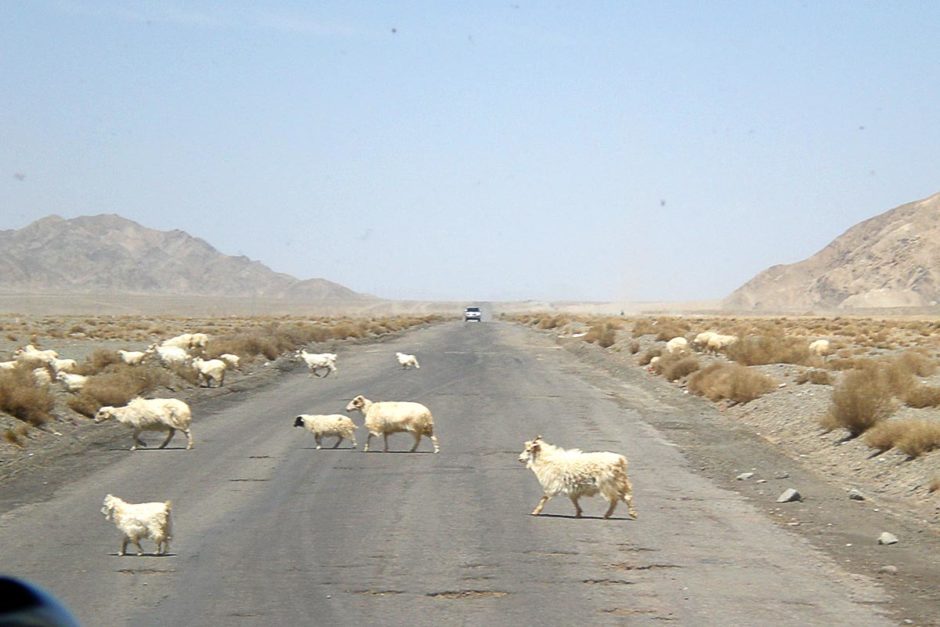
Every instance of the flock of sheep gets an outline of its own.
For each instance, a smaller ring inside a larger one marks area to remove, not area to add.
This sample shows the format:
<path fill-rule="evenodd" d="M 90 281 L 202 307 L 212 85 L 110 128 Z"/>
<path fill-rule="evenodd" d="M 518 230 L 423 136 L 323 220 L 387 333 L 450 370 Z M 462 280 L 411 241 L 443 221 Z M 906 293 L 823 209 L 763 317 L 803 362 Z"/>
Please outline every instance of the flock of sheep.
<path fill-rule="evenodd" d="M 607 452 L 585 453 L 578 449 L 564 449 L 550 444 L 538 437 L 527 443 L 518 460 L 535 473 L 544 493 L 531 515 L 539 515 L 549 499 L 560 494 L 568 495 L 574 506 L 576 518 L 582 516 L 579 498 L 601 494 L 610 505 L 603 517 L 610 518 L 621 499 L 626 503 L 631 518 L 636 518 L 630 481 L 627 476 L 627 460 L 623 455 Z M 415 402 L 389 401 L 375 402 L 358 394 L 345 408 L 347 413 L 360 412 L 368 435 L 363 451 L 368 452 L 373 437 L 383 436 L 384 450 L 388 452 L 388 436 L 395 433 L 410 433 L 415 440 L 410 452 L 416 451 L 423 436 L 431 440 L 435 454 L 440 451 L 432 414 L 426 406 Z M 95 413 L 95 424 L 115 419 L 133 430 L 132 451 L 145 444 L 139 439 L 142 431 L 161 431 L 167 434 L 159 448 L 165 448 L 178 430 L 187 437 L 187 450 L 194 448 L 191 430 L 192 411 L 184 401 L 172 398 L 134 399 L 122 407 L 103 406 Z M 129 542 L 137 546 L 137 555 L 143 555 L 140 539 L 149 539 L 157 543 L 157 555 L 165 555 L 172 539 L 172 502 L 129 503 L 108 493 L 100 510 L 123 534 L 119 555 L 124 556 Z M 199 374 L 200 384 L 222 386 L 226 367 L 238 365 L 238 355 L 221 355 L 219 359 L 192 358 L 188 350 L 204 350 L 208 342 L 206 334 L 187 333 L 151 346 L 145 351 L 118 351 L 123 362 L 130 365 L 140 364 L 149 355 L 156 355 L 164 365 L 191 363 Z M 295 418 L 293 426 L 304 428 L 313 434 L 319 450 L 325 437 L 336 437 L 335 449 L 347 438 L 356 449 L 356 425 L 348 416 L 336 414 L 326 415 L 301 414 Z M 30 345 L 15 352 L 17 359 L 39 359 L 49 365 L 69 390 L 81 389 L 85 377 L 67 372 L 78 367 L 74 359 L 60 359 L 55 351 L 41 351 Z M 333 353 L 314 354 L 301 349 L 294 355 L 304 362 L 312 375 L 325 377 L 336 372 L 337 355 Z M 398 352 L 395 359 L 403 369 L 421 368 L 415 355 Z M 0 368 L 8 368 L 14 362 L 0 362 Z M 48 374 L 46 368 L 36 368 Z"/>

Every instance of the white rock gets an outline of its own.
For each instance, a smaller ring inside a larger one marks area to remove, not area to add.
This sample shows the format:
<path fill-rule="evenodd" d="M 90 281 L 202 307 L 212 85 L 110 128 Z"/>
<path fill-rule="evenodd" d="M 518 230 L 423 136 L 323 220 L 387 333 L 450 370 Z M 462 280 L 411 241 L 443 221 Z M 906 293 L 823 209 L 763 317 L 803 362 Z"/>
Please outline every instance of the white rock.
<path fill-rule="evenodd" d="M 894 535 L 888 532 L 883 532 L 878 539 L 878 545 L 889 545 L 893 544 L 898 543 L 898 538 Z"/>
<path fill-rule="evenodd" d="M 747 480 L 753 477 L 755 473 L 751 472 L 745 472 L 740 474 L 735 478 L 740 481 Z"/>
<path fill-rule="evenodd" d="M 796 489 L 791 488 L 786 490 L 778 497 L 777 502 L 781 503 L 798 501 L 802 501 L 802 497 Z"/>

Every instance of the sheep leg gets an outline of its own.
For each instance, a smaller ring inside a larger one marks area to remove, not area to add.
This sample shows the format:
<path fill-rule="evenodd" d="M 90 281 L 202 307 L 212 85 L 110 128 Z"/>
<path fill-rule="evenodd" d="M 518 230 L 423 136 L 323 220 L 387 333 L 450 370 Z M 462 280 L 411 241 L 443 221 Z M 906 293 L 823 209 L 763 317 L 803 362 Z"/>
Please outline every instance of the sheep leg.
<path fill-rule="evenodd" d="M 384 443 L 384 452 L 388 452 L 388 433 L 383 433 Z"/>
<path fill-rule="evenodd" d="M 369 450 L 371 440 L 373 436 L 373 435 L 370 431 L 367 436 L 367 439 L 365 445 L 363 449 L 363 452 L 368 452 Z"/>
<path fill-rule="evenodd" d="M 352 444 L 352 446 L 353 448 L 357 448 L 357 442 L 355 436 L 356 435 L 351 435 L 350 437 Z"/>
<path fill-rule="evenodd" d="M 421 434 L 418 432 L 414 432 L 413 435 L 415 441 L 413 446 L 410 451 L 411 452 L 415 452 L 417 449 L 420 443 L 421 439 Z"/>
<path fill-rule="evenodd" d="M 187 430 L 183 430 L 183 432 L 186 436 L 188 441 L 186 449 L 190 451 L 193 447 L 193 440 L 190 429 L 185 429 Z"/>
<path fill-rule="evenodd" d="M 137 547 L 137 555 L 141 557 L 144 553 L 144 552 L 140 543 L 140 539 L 136 538 L 135 540 L 134 538 L 134 543 Z"/>
<path fill-rule="evenodd" d="M 578 501 L 579 497 L 573 495 L 569 495 L 569 497 L 574 506 L 576 511 L 575 516 L 577 518 L 582 518 L 582 510 L 579 505 Z"/>
<path fill-rule="evenodd" d="M 616 498 L 609 501 L 609 507 L 604 516 L 605 519 L 610 518 L 614 511 L 618 503 L 618 499 Z"/>
<path fill-rule="evenodd" d="M 539 502 L 535 508 L 530 514 L 536 516 L 540 514 L 545 505 L 550 499 L 552 497 L 546 495 L 541 498 Z"/>
<path fill-rule="evenodd" d="M 316 450 L 320 450 L 322 448 L 321 443 L 321 437 L 319 434 L 315 434 Z"/>
<path fill-rule="evenodd" d="M 140 429 L 133 429 L 133 444 L 130 450 L 136 450 L 138 446 L 144 447 L 148 446 L 140 439 Z"/>
<path fill-rule="evenodd" d="M 161 449 L 165 448 L 172 438 L 174 437 L 175 433 L 175 429 L 171 428 L 170 427 L 167 437 L 159 447 Z"/>
<path fill-rule="evenodd" d="M 338 448 L 340 444 L 343 440 L 344 438 L 341 436 L 337 436 L 337 440 L 333 447 L 331 448 L 335 449 Z"/>
<path fill-rule="evenodd" d="M 636 519 L 638 517 L 633 505 L 633 498 L 632 491 L 628 487 L 628 491 L 621 497 L 627 505 L 629 514 L 632 519 Z"/>
<path fill-rule="evenodd" d="M 432 434 L 430 438 L 432 441 L 434 449 L 434 453 L 439 453 L 440 448 L 439 446 L 437 437 Z"/>
<path fill-rule="evenodd" d="M 129 539 L 125 536 L 122 541 L 121 549 L 119 551 L 118 555 L 121 556 L 125 556 L 126 552 L 126 549 Z"/>

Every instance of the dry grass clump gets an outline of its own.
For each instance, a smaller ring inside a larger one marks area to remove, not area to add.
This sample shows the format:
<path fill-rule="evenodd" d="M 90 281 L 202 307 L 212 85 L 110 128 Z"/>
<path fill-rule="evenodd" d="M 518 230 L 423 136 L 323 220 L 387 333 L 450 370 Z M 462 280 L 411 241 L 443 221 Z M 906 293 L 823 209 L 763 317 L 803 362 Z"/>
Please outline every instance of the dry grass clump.
<path fill-rule="evenodd" d="M 635 354 L 639 352 L 640 348 L 640 343 L 635 340 L 631 340 L 628 345 L 628 350 L 630 354 Z"/>
<path fill-rule="evenodd" d="M 905 369 L 915 376 L 924 377 L 930 376 L 937 371 L 937 362 L 919 350 L 908 350 L 894 359 L 899 367 Z"/>
<path fill-rule="evenodd" d="M 832 385 L 832 377 L 828 370 L 816 369 L 815 368 L 802 371 L 796 376 L 795 381 L 798 384 L 811 383 L 817 385 Z"/>
<path fill-rule="evenodd" d="M 675 353 L 675 354 L 663 356 L 654 368 L 656 371 L 669 381 L 675 381 L 685 377 L 700 369 L 700 364 L 697 357 L 684 353 Z"/>
<path fill-rule="evenodd" d="M 5 429 L 3 433 L 3 439 L 10 444 L 22 448 L 25 446 L 25 441 L 29 427 L 24 423 L 11 428 Z"/>
<path fill-rule="evenodd" d="M 603 348 L 608 348 L 616 342 L 616 327 L 607 320 L 591 325 L 587 333 L 582 339 L 587 342 L 596 343 Z"/>
<path fill-rule="evenodd" d="M 654 319 L 644 318 L 634 321 L 632 329 L 632 336 L 635 338 L 645 335 L 654 335 L 658 341 L 667 341 L 678 336 L 682 336 L 688 332 L 691 327 L 689 322 L 681 319 L 666 317 L 661 317 Z"/>
<path fill-rule="evenodd" d="M 933 477 L 928 486 L 928 492 L 933 493 L 940 490 L 940 475 L 938 475 Z"/>
<path fill-rule="evenodd" d="M 54 398 L 48 386 L 37 386 L 32 376 L 31 369 L 19 367 L 0 372 L 0 410 L 34 426 L 39 426 L 53 419 Z"/>
<path fill-rule="evenodd" d="M 563 315 L 556 315 L 552 316 L 544 316 L 535 320 L 535 326 L 540 329 L 548 330 L 562 327 L 570 322 L 570 318 Z"/>
<path fill-rule="evenodd" d="M 894 412 L 895 404 L 892 385 L 884 369 L 871 365 L 847 372 L 841 383 L 834 389 L 830 408 L 820 420 L 821 425 L 829 431 L 839 428 L 847 429 L 851 437 L 857 437 L 881 421 L 887 418 Z"/>
<path fill-rule="evenodd" d="M 689 379 L 688 388 L 692 393 L 703 396 L 713 401 L 728 399 L 735 403 L 747 403 L 772 390 L 776 385 L 773 379 L 763 374 L 736 363 L 727 364 L 716 363 L 694 373 Z"/>
<path fill-rule="evenodd" d="M 904 398 L 905 405 L 915 408 L 923 408 L 940 406 L 940 387 L 924 385 L 918 385 L 908 390 Z"/>
<path fill-rule="evenodd" d="M 115 351 L 100 349 L 95 349 L 79 366 L 77 373 L 88 376 L 98 374 L 112 366 L 123 363 L 119 354 Z"/>
<path fill-rule="evenodd" d="M 808 344 L 804 339 L 779 335 L 752 335 L 742 338 L 724 350 L 728 358 L 745 366 L 784 363 L 805 365 L 809 363 L 811 358 L 808 348 Z"/>
<path fill-rule="evenodd" d="M 917 457 L 940 447 L 940 422 L 926 419 L 899 419 L 897 420 L 885 420 L 865 433 L 864 440 L 866 444 L 882 452 L 892 448 L 896 448 L 910 457 Z"/>
<path fill-rule="evenodd" d="M 156 366 L 127 366 L 122 364 L 109 372 L 90 377 L 79 394 L 69 399 L 68 406 L 75 411 L 91 418 L 101 406 L 122 406 L 135 397 L 144 395 L 161 386 L 169 386 L 173 381 L 168 371 Z"/>

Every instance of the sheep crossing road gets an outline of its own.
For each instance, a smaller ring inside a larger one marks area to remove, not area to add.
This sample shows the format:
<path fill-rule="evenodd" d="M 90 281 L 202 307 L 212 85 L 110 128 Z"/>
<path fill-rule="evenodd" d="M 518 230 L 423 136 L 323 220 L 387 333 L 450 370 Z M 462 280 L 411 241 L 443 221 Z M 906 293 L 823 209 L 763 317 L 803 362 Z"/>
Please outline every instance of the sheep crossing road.
<path fill-rule="evenodd" d="M 113 463 L 65 481 L 49 501 L 21 505 L 0 515 L 0 568 L 53 590 L 86 625 L 355 625 L 606 624 L 759 625 L 892 624 L 877 611 L 877 590 L 867 581 L 850 577 L 798 537 L 774 524 L 745 500 L 694 473 L 678 451 L 632 409 L 624 409 L 582 375 L 589 368 L 545 338 L 506 323 L 450 324 L 415 331 L 388 343 L 352 346 L 343 352 L 343 376 L 314 380 L 299 368 L 255 393 L 232 394 L 192 407 L 200 445 L 189 452 L 177 441 L 169 449 L 127 452 L 125 433 L 110 450 L 93 449 L 87 454 L 107 457 Z M 553 499 L 538 518 L 528 515 L 542 493 L 535 476 L 517 461 L 524 442 L 538 433 L 559 446 L 620 453 L 628 458 L 639 520 L 629 520 L 624 507 L 603 521 L 607 504 L 599 497 L 581 499 L 585 518 L 575 519 L 568 499 Z M 316 450 L 313 437 L 292 427 L 297 415 L 338 413 L 359 392 L 373 399 L 410 399 L 429 406 L 444 447 L 436 456 L 426 441 L 411 455 L 409 434 L 390 435 L 390 454 L 341 448 Z M 173 542 L 169 556 L 135 556 L 117 557 L 121 534 L 99 514 L 103 497 L 110 492 L 134 502 L 173 501 Z M 391 351 L 419 352 L 425 368 L 405 372 L 388 362 Z M 0 503 L 18 499 L 15 481 L 0 488 Z"/>

